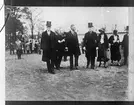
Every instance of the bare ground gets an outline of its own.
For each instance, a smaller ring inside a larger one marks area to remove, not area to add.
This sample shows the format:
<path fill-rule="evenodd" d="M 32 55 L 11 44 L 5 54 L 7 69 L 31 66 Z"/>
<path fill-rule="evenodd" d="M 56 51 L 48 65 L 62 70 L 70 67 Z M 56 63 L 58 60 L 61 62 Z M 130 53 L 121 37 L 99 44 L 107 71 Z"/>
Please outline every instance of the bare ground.
<path fill-rule="evenodd" d="M 6 76 L 6 100 L 26 100 L 24 101 L 31 100 L 45 101 L 48 100 L 70 100 L 89 101 L 123 101 L 128 100 L 127 94 L 128 82 L 128 70 L 126 66 L 116 67 L 118 66 L 112 66 L 107 68 L 99 67 L 98 67 L 94 70 L 85 68 L 86 62 L 85 56 L 81 55 L 79 59 L 79 70 L 75 70 L 71 71 L 69 69 L 69 61 L 65 62 L 63 60 L 61 66 L 63 67 L 60 71 L 56 70 L 55 69 L 56 74 L 50 74 L 47 72 L 46 65 L 45 63 L 41 61 L 41 55 L 35 54 L 23 55 L 21 60 L 18 60 L 16 55 L 9 55 L 9 52 L 6 52 L 6 58 L 5 56 L 6 66 L 5 72 Z"/>

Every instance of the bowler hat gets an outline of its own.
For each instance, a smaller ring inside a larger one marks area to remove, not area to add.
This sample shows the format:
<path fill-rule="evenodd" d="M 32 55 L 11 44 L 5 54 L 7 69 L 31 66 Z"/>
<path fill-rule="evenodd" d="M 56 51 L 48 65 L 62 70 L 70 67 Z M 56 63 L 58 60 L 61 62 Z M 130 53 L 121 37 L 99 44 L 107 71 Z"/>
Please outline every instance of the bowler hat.
<path fill-rule="evenodd" d="M 51 27 L 51 21 L 47 21 L 46 25 L 47 27 Z"/>
<path fill-rule="evenodd" d="M 93 23 L 88 23 L 88 27 L 90 28 L 93 27 Z"/>

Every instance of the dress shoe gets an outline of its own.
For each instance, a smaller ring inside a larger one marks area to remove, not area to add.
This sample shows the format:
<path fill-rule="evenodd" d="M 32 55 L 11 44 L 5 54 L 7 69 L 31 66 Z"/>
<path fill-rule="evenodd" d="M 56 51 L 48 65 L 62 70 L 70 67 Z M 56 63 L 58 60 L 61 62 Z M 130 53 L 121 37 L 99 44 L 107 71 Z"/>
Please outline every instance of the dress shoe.
<path fill-rule="evenodd" d="M 70 68 L 71 72 L 73 69 L 74 68 Z"/>
<path fill-rule="evenodd" d="M 91 69 L 94 69 L 94 66 L 91 66 Z"/>
<path fill-rule="evenodd" d="M 56 73 L 53 71 L 50 72 L 49 70 L 49 73 L 54 74 Z"/>
<path fill-rule="evenodd" d="M 77 66 L 74 68 L 78 70 L 78 67 Z"/>

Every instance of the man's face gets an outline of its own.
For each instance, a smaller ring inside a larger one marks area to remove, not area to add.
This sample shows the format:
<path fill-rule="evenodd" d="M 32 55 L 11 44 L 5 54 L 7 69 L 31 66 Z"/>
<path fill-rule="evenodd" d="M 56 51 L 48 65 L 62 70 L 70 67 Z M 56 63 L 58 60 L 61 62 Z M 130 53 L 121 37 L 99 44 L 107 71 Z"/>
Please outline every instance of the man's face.
<path fill-rule="evenodd" d="M 113 32 L 114 35 L 117 35 L 117 32 Z"/>
<path fill-rule="evenodd" d="M 50 31 L 51 29 L 51 27 L 47 27 L 47 30 Z"/>
<path fill-rule="evenodd" d="M 93 31 L 93 28 L 91 27 L 89 27 L 89 32 Z"/>
<path fill-rule="evenodd" d="M 76 29 L 74 25 L 72 25 L 71 28 L 72 31 L 75 31 Z"/>

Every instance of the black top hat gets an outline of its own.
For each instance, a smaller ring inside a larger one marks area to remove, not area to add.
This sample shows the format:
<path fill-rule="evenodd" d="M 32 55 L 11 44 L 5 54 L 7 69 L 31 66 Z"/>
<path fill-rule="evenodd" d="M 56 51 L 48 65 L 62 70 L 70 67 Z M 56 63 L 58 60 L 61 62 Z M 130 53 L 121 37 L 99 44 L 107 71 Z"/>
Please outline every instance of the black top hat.
<path fill-rule="evenodd" d="M 88 23 L 88 27 L 90 28 L 93 27 L 93 23 Z"/>
<path fill-rule="evenodd" d="M 51 27 L 51 21 L 47 21 L 46 25 L 47 27 Z"/>

